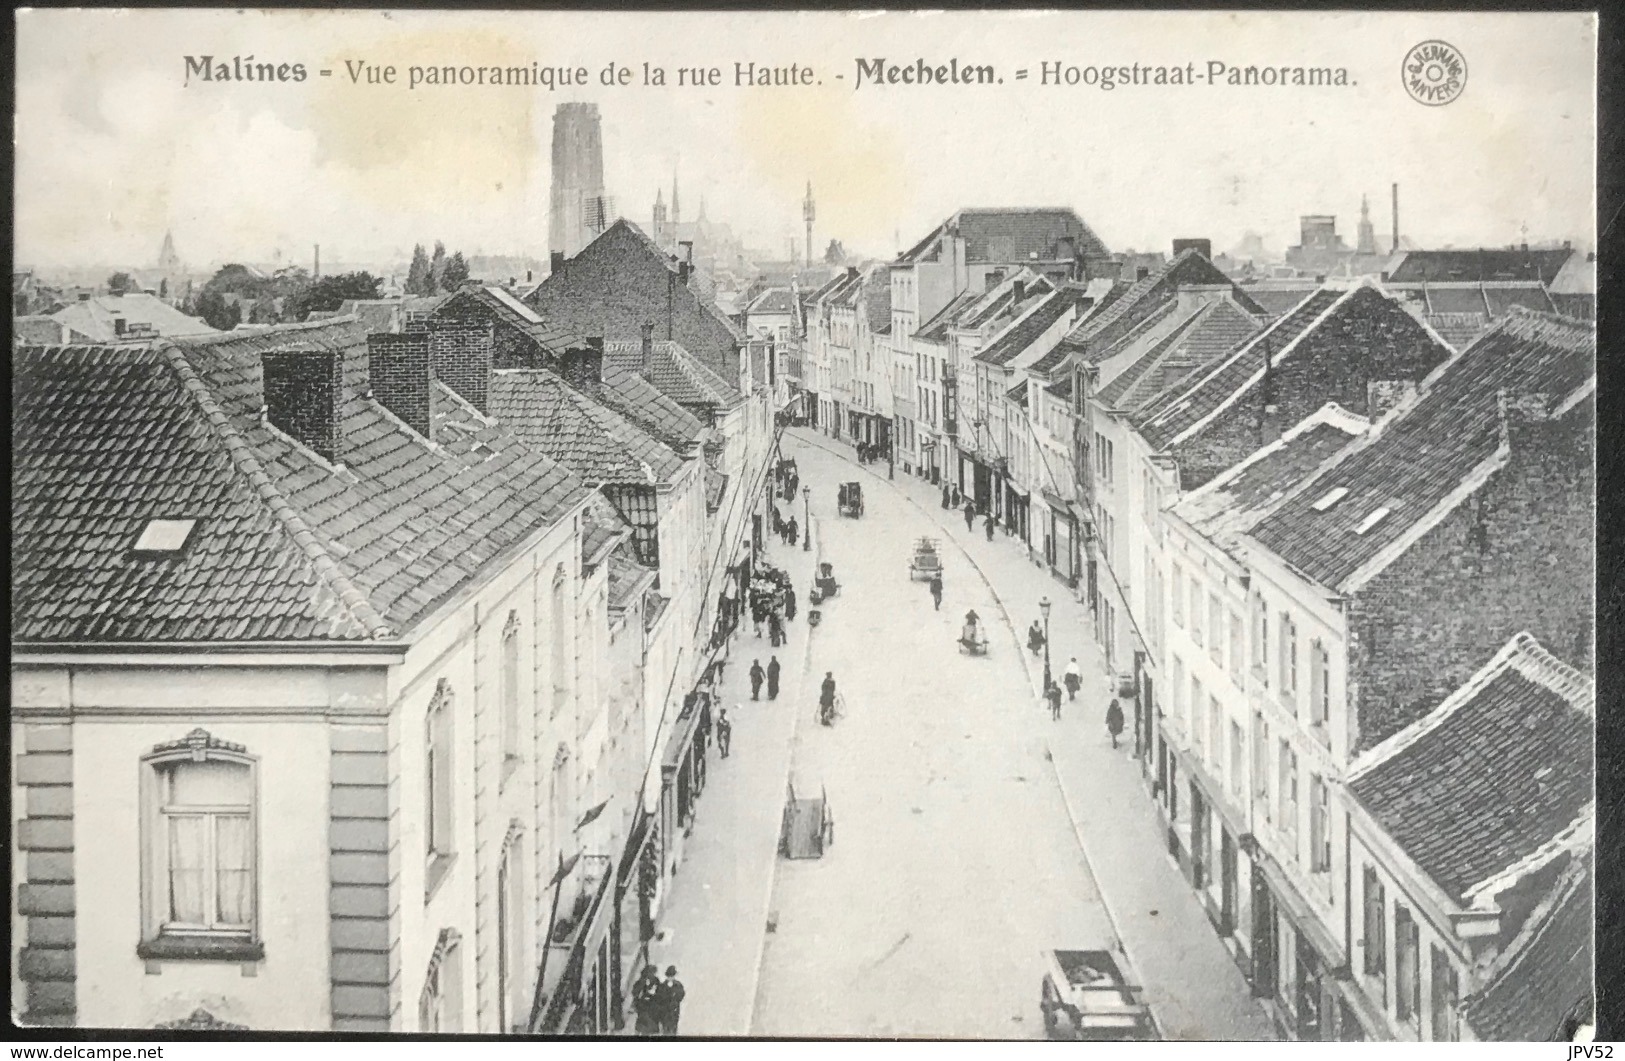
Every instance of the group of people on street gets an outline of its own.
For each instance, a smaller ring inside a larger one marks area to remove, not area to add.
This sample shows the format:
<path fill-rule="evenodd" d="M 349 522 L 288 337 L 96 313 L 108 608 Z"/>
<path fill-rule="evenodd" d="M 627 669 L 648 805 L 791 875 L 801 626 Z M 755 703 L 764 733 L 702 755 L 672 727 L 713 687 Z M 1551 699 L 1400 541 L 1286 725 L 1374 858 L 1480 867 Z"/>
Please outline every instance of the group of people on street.
<path fill-rule="evenodd" d="M 675 1036 L 678 1032 L 681 1007 L 686 993 L 685 987 L 677 977 L 676 966 L 667 966 L 665 978 L 661 978 L 655 965 L 648 963 L 632 986 L 632 999 L 635 1016 L 635 1030 L 638 1035 L 651 1036 Z"/>
<path fill-rule="evenodd" d="M 761 637 L 764 624 L 767 628 L 772 647 L 778 648 L 787 641 L 785 623 L 794 619 L 796 604 L 795 592 L 787 574 L 781 570 L 764 563 L 759 566 L 750 583 L 750 610 L 756 637 Z"/>
<path fill-rule="evenodd" d="M 758 659 L 754 660 L 749 671 L 749 676 L 752 692 L 752 701 L 758 700 L 765 680 L 768 700 L 775 700 L 778 695 L 781 669 L 776 656 L 771 656 L 768 666 L 764 669 Z"/>
<path fill-rule="evenodd" d="M 885 450 L 878 444 L 865 443 L 860 441 L 856 445 L 858 464 L 865 464 L 873 463 L 885 459 Z"/>

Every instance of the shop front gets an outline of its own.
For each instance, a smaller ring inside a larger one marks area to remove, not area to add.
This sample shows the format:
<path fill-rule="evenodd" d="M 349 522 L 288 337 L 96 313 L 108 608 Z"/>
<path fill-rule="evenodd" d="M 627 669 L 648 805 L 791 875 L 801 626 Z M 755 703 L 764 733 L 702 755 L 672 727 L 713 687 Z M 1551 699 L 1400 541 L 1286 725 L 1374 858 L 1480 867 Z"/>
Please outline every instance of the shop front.
<path fill-rule="evenodd" d="M 1261 848 L 1254 853 L 1252 890 L 1255 902 L 1253 964 L 1255 980 L 1255 995 L 1266 999 L 1281 1035 L 1302 1041 L 1335 1040 L 1349 1034 L 1344 1017 L 1348 1007 L 1337 982 L 1347 979 L 1347 964 L 1341 947 L 1315 914 L 1278 862 Z"/>
<path fill-rule="evenodd" d="M 697 690 L 687 695 L 662 761 L 662 789 L 658 821 L 662 883 L 674 872 L 682 856 L 684 840 L 691 830 L 695 802 L 705 786 L 711 697 L 708 692 Z"/>
<path fill-rule="evenodd" d="M 814 390 L 803 390 L 800 395 L 801 399 L 802 416 L 808 426 L 817 428 L 820 423 L 820 395 Z"/>
<path fill-rule="evenodd" d="M 532 1011 L 529 1033 L 544 1035 L 601 1035 L 616 1031 L 620 1021 L 619 991 L 613 972 L 617 960 L 611 955 L 611 931 L 616 919 L 614 892 L 615 868 L 609 855 L 587 853 L 561 865 L 553 880 L 554 900 L 538 983 L 538 997 Z"/>
<path fill-rule="evenodd" d="M 640 806 L 617 866 L 614 896 L 614 923 L 611 929 L 613 969 L 611 979 L 616 991 L 614 1013 L 623 1015 L 630 988 L 648 957 L 648 943 L 653 938 L 655 890 L 645 886 L 645 865 L 656 830 L 654 817 Z M 616 1027 L 624 1026 L 624 1019 Z"/>
<path fill-rule="evenodd" d="M 1046 538 L 1045 561 L 1052 573 L 1074 588 L 1078 586 L 1079 523 L 1073 506 L 1051 490 L 1045 489 L 1040 493 L 1047 508 L 1045 518 L 1047 534 Z"/>
<path fill-rule="evenodd" d="M 1030 542 L 1029 532 L 1030 528 L 1030 491 L 1011 480 L 1006 480 L 1005 487 L 1004 512 L 1005 525 L 1009 532 L 1024 542 Z"/>

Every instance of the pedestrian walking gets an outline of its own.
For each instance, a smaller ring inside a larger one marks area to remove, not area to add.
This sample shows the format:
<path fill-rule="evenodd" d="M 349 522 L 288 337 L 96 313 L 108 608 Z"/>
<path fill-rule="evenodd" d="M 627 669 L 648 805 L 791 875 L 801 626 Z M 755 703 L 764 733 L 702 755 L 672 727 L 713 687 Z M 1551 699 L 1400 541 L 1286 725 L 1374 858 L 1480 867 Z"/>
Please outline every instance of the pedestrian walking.
<path fill-rule="evenodd" d="M 753 598 L 750 605 L 755 637 L 760 638 L 762 634 L 762 627 L 766 618 L 766 608 L 759 598 Z"/>
<path fill-rule="evenodd" d="M 720 758 L 725 759 L 729 757 L 731 744 L 731 732 L 732 726 L 725 709 L 721 709 L 716 724 L 716 732 L 719 750 Z"/>
<path fill-rule="evenodd" d="M 659 1002 L 661 983 L 657 967 L 647 963 L 632 986 L 631 994 L 635 1017 L 635 1033 L 644 1036 L 654 1036 L 659 1034 L 661 1029 Z"/>
<path fill-rule="evenodd" d="M 951 499 L 949 486 L 945 483 L 942 487 L 941 508 L 947 511 L 951 506 Z"/>
<path fill-rule="evenodd" d="M 799 527 L 797 519 L 792 516 L 788 525 L 788 544 L 793 547 L 798 544 L 799 536 Z"/>
<path fill-rule="evenodd" d="M 1028 641 L 1029 649 L 1036 655 L 1042 652 L 1045 639 L 1040 623 L 1036 619 L 1030 627 L 1028 633 Z"/>
<path fill-rule="evenodd" d="M 1061 709 L 1062 699 L 1060 686 L 1051 681 L 1047 687 L 1045 695 L 1050 707 L 1053 720 L 1059 721 L 1061 717 Z"/>
<path fill-rule="evenodd" d="M 796 612 L 796 596 L 793 587 L 787 585 L 784 590 L 785 596 L 785 616 L 787 620 L 794 620 Z"/>
<path fill-rule="evenodd" d="M 778 648 L 784 641 L 784 634 L 782 621 L 776 612 L 770 612 L 768 618 L 770 641 L 771 647 Z"/>
<path fill-rule="evenodd" d="M 1112 740 L 1112 746 L 1114 750 L 1118 745 L 1118 738 L 1124 728 L 1124 715 L 1118 700 L 1114 698 L 1109 704 L 1106 714 L 1106 724 Z"/>
<path fill-rule="evenodd" d="M 678 1034 L 681 1006 L 686 994 L 684 986 L 677 978 L 677 970 L 675 966 L 667 966 L 665 979 L 660 983 L 659 1000 L 659 1008 L 661 1015 L 661 1035 L 674 1036 Z"/>
<path fill-rule="evenodd" d="M 930 593 L 934 603 L 934 610 L 940 610 L 943 592 L 943 586 L 940 574 L 933 574 L 930 583 Z"/>
<path fill-rule="evenodd" d="M 765 674 L 759 660 L 754 660 L 749 671 L 749 679 L 752 691 L 752 700 L 759 700 L 759 693 L 765 677 Z"/>
<path fill-rule="evenodd" d="M 985 531 L 987 540 L 991 542 L 994 537 L 995 521 L 991 512 L 986 516 Z"/>
<path fill-rule="evenodd" d="M 967 529 L 967 532 L 973 531 L 974 527 L 975 509 L 972 502 L 966 501 L 963 511 Z"/>
<path fill-rule="evenodd" d="M 1070 659 L 1064 673 L 1064 681 L 1069 700 L 1075 700 L 1077 692 L 1081 687 L 1081 668 L 1075 656 Z"/>
<path fill-rule="evenodd" d="M 772 656 L 766 670 L 767 686 L 767 696 L 770 701 L 776 699 L 779 689 L 781 667 L 776 656 Z"/>
<path fill-rule="evenodd" d="M 831 672 L 826 672 L 826 676 L 821 685 L 820 700 L 820 712 L 819 719 L 822 725 L 828 726 L 832 725 L 835 707 L 836 685 Z"/>

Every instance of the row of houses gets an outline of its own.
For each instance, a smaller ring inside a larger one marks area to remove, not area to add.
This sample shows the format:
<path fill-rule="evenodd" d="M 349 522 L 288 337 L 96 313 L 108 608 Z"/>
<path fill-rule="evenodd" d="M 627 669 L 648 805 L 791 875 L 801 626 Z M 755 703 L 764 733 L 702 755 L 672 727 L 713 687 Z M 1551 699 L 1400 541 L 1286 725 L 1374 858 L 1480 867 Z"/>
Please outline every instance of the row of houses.
<path fill-rule="evenodd" d="M 974 509 L 1087 600 L 1112 687 L 1134 711 L 1133 746 L 1174 855 L 1242 970 L 1285 1034 L 1300 1038 L 1489 1039 L 1555 1036 L 1590 1004 L 1591 842 L 1595 333 L 1540 281 L 1429 274 L 1425 252 L 1408 252 L 1403 276 L 1237 283 L 1213 266 L 1205 240 L 1177 240 L 1170 258 L 1127 275 L 1073 211 L 964 210 L 891 264 L 853 271 L 803 298 L 805 415 L 832 437 L 879 444 L 897 471 L 926 478 Z M 890 279 L 890 329 L 875 312 Z"/>
<path fill-rule="evenodd" d="M 505 289 L 473 283 L 417 313 L 370 322 L 361 315 L 138 344 L 18 346 L 14 354 L 12 1007 L 28 1023 L 131 1028 L 165 1026 L 409 1032 L 600 1032 L 617 1029 L 705 782 L 711 667 L 760 536 L 763 486 L 774 439 L 768 380 L 754 373 L 748 342 L 696 299 L 677 296 L 678 265 L 643 239 L 612 230 L 578 256 L 581 273 L 604 266 L 616 279 L 580 284 L 567 267 L 522 301 Z"/>

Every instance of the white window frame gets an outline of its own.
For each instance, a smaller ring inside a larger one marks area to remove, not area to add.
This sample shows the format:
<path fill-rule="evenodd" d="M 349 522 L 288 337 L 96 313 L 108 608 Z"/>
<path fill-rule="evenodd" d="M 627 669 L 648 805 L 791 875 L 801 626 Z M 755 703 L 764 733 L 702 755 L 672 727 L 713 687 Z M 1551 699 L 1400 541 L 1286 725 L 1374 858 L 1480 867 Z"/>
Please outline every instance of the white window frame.
<path fill-rule="evenodd" d="M 424 829 L 426 861 L 431 868 L 430 891 L 435 883 L 432 870 L 435 865 L 454 856 L 455 825 L 454 784 L 456 775 L 455 734 L 455 697 L 447 680 L 440 679 L 425 716 L 425 747 L 424 760 L 425 816 Z"/>
<path fill-rule="evenodd" d="M 521 665 L 519 640 L 522 628 L 517 611 L 511 611 L 505 624 L 499 644 L 499 701 L 501 706 L 502 746 L 505 765 L 510 768 L 518 763 L 521 757 L 522 730 L 520 704 Z"/>

